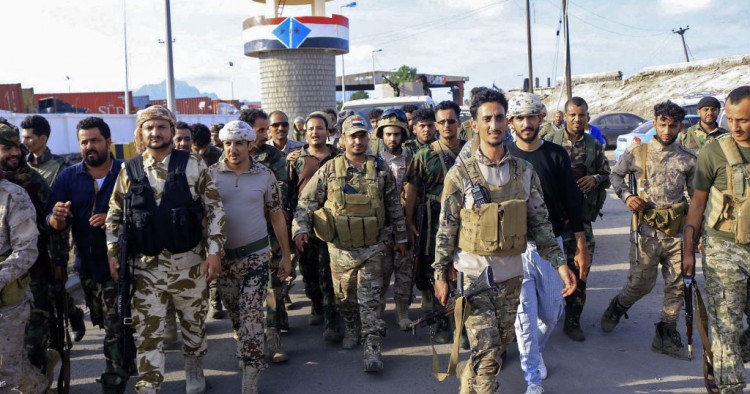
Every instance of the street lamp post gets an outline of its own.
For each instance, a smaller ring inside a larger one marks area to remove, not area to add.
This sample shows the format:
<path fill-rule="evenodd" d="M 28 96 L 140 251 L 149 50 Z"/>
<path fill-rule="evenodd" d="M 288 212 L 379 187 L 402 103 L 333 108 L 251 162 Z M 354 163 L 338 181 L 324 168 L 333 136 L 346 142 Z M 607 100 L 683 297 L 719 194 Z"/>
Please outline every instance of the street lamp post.
<path fill-rule="evenodd" d="M 167 78 L 166 82 L 167 98 L 167 106 L 172 112 L 176 111 L 175 89 L 173 65 L 172 46 L 171 17 L 170 4 L 170 0 L 165 0 L 165 10 L 166 32 L 166 41 L 165 39 L 167 55 Z"/>
<path fill-rule="evenodd" d="M 382 49 L 372 50 L 372 75 L 373 91 L 375 88 L 375 53 L 384 51 Z"/>
<path fill-rule="evenodd" d="M 234 76 L 233 71 L 233 67 L 234 65 L 232 61 L 229 61 L 228 64 L 230 66 L 231 70 L 230 80 L 231 86 L 231 95 L 232 105 L 234 105 L 233 100 L 234 102 L 234 95 L 233 80 Z"/>
<path fill-rule="evenodd" d="M 65 77 L 67 81 L 68 85 L 68 92 L 71 93 L 70 77 L 66 75 L 66 77 Z"/>
<path fill-rule="evenodd" d="M 345 79 L 346 75 L 345 70 L 345 54 L 341 54 L 342 66 L 342 106 L 346 101 L 346 84 Z M 343 14 L 343 8 L 349 8 L 354 7 L 358 4 L 356 2 L 352 2 L 347 4 L 340 6 L 340 13 Z"/>

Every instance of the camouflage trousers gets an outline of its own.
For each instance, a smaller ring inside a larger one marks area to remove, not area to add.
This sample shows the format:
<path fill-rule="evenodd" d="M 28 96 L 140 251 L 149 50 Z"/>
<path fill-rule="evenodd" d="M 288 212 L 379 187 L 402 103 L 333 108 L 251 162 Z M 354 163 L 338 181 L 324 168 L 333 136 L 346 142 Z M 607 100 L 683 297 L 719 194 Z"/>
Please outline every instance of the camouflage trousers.
<path fill-rule="evenodd" d="M 740 340 L 743 330 L 743 313 L 748 302 L 747 281 L 750 276 L 750 245 L 743 245 L 724 239 L 704 235 L 703 242 L 704 259 L 705 290 L 712 334 L 713 364 L 716 382 L 723 392 L 740 392 L 746 385 L 744 365 L 741 356 Z"/>
<path fill-rule="evenodd" d="M 97 282 L 90 278 L 80 277 L 86 303 L 90 313 L 92 323 L 104 329 L 105 333 L 103 348 L 103 352 L 107 363 L 107 372 L 114 372 L 124 376 L 129 376 L 123 367 L 123 358 L 118 346 L 121 328 L 120 320 L 116 309 L 118 300 L 117 293 L 117 283 L 110 279 L 102 283 Z"/>
<path fill-rule="evenodd" d="M 288 327 L 288 316 L 282 293 L 283 286 L 285 282 L 278 278 L 277 273 L 282 256 L 281 248 L 275 236 L 270 237 L 271 245 L 271 258 L 268 273 L 268 278 L 266 302 L 266 323 L 267 327 L 280 329 L 283 327 Z"/>
<path fill-rule="evenodd" d="M 27 357 L 31 364 L 38 368 L 42 373 L 46 373 L 46 351 L 48 347 L 50 338 L 52 307 L 50 295 L 50 286 L 48 281 L 44 280 L 31 280 L 29 287 L 33 296 L 30 317 L 25 331 L 24 342 Z"/>
<path fill-rule="evenodd" d="M 383 269 L 383 288 L 381 298 L 384 304 L 386 295 L 390 286 L 391 276 L 394 275 L 393 297 L 396 302 L 403 302 L 410 303 L 410 299 L 412 284 L 413 262 L 414 260 L 412 255 L 403 256 L 396 252 L 389 251 Z"/>
<path fill-rule="evenodd" d="M 0 307 L 0 392 L 7 392 L 14 388 L 23 393 L 44 393 L 47 386 L 46 377 L 27 360 L 24 350 L 24 333 L 25 327 L 30 317 L 31 305 L 31 292 L 27 289 L 26 298 L 22 303 L 15 306 Z"/>
<path fill-rule="evenodd" d="M 681 238 L 668 236 L 645 224 L 641 224 L 639 234 L 639 243 L 637 247 L 631 236 L 630 257 L 630 266 L 627 284 L 623 288 L 618 295 L 618 301 L 622 306 L 629 308 L 640 299 L 651 292 L 656 282 L 659 264 L 665 285 L 663 303 L 660 321 L 667 323 L 674 323 L 678 320 L 684 301 L 684 285 L 682 279 L 682 270 L 681 251 L 682 243 Z M 636 260 L 636 249 L 638 254 Z"/>
<path fill-rule="evenodd" d="M 575 275 L 577 283 L 577 287 L 573 294 L 565 297 L 566 305 L 576 316 L 580 316 L 583 310 L 586 299 L 586 281 L 580 279 L 580 271 L 577 267 L 574 261 L 575 254 L 577 249 L 577 245 L 574 234 L 570 232 L 563 232 L 562 236 L 567 265 Z M 596 246 L 591 223 L 589 222 L 584 222 L 584 231 L 590 255 L 593 263 L 595 247 Z M 588 269 L 590 272 L 590 265 Z"/>
<path fill-rule="evenodd" d="M 336 299 L 331 271 L 331 262 L 328 247 L 326 243 L 312 236 L 311 236 L 305 246 L 304 251 L 300 253 L 299 265 L 305 287 L 305 294 L 312 301 L 313 309 L 318 313 L 323 313 L 324 309 L 335 310 Z"/>
<path fill-rule="evenodd" d="M 471 348 L 469 359 L 466 368 L 471 368 L 470 373 L 461 375 L 461 387 L 473 387 L 476 394 L 485 394 L 494 393 L 497 385 L 496 376 L 501 367 L 501 355 L 513 341 L 514 335 L 514 324 L 519 305 L 521 288 L 523 277 L 519 276 L 497 284 L 497 289 L 491 289 L 478 294 L 468 300 L 469 314 L 465 324 L 467 333 Z M 473 377 L 474 383 L 462 381 L 469 376 Z M 467 277 L 463 288 L 468 288 L 471 282 Z"/>
<path fill-rule="evenodd" d="M 158 388 L 163 381 L 165 362 L 163 342 L 168 296 L 172 296 L 179 319 L 183 345 L 182 350 L 185 355 L 201 357 L 207 352 L 205 323 L 208 307 L 208 290 L 202 263 L 182 270 L 164 271 L 152 269 L 135 269 L 134 281 L 135 291 L 132 302 L 133 325 L 138 339 L 138 349 L 137 363 L 139 378 L 136 388 L 150 386 Z"/>
<path fill-rule="evenodd" d="M 219 277 L 219 285 L 234 328 L 237 332 L 238 340 L 236 355 L 244 364 L 261 370 L 267 368 L 267 364 L 264 358 L 265 328 L 264 304 L 266 300 L 270 254 L 269 249 L 265 249 L 237 259 L 224 259 Z"/>
<path fill-rule="evenodd" d="M 347 322 L 356 317 L 358 311 L 361 322 L 361 337 L 366 339 L 368 335 L 385 336 L 386 326 L 380 315 L 380 308 L 383 278 L 382 268 L 387 261 L 388 255 L 388 250 L 384 242 L 367 247 L 359 248 L 351 251 L 339 249 L 329 244 L 332 277 L 334 290 L 337 300 L 338 310 Z"/>

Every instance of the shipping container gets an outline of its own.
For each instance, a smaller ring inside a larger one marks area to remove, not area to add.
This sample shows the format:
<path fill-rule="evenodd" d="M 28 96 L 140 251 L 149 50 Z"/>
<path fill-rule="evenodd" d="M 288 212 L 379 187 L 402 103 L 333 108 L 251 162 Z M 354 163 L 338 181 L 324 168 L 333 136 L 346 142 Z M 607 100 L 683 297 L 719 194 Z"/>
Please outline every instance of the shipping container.
<path fill-rule="evenodd" d="M 214 114 L 212 99 L 208 97 L 194 97 L 192 98 L 178 98 L 175 103 L 176 107 L 176 114 Z M 150 100 L 149 105 L 159 105 L 166 106 L 166 100 Z"/>
<path fill-rule="evenodd" d="M 240 110 L 240 104 L 239 100 L 212 100 L 213 112 L 215 114 L 238 114 Z"/>
<path fill-rule="evenodd" d="M 16 84 L 0 84 L 0 109 L 17 113 L 21 113 L 25 111 L 23 96 L 23 91 L 20 83 Z"/>
<path fill-rule="evenodd" d="M 84 109 L 86 111 L 74 110 L 69 112 L 84 112 L 92 115 L 103 114 L 125 114 L 124 92 L 120 91 L 114 92 L 87 92 L 65 93 L 40 93 L 33 95 L 37 104 L 42 100 L 47 100 L 58 103 L 62 101 L 68 104 L 71 108 Z M 135 112 L 133 107 L 132 92 L 130 94 L 131 113 Z M 52 108 L 45 111 L 41 110 L 38 112 L 46 112 L 50 113 L 59 112 Z"/>

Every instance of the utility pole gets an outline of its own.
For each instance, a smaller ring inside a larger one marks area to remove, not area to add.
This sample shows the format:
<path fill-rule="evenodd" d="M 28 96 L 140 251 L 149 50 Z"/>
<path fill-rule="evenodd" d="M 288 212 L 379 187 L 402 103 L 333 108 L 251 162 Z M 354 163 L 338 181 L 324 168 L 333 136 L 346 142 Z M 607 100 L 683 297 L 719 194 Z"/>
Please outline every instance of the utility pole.
<path fill-rule="evenodd" d="M 128 69 L 128 61 L 127 38 L 127 31 L 126 22 L 127 18 L 126 9 L 126 0 L 123 0 L 123 32 L 124 48 L 124 52 L 125 86 L 125 94 L 124 96 L 125 114 L 129 116 L 131 106 L 129 92 Z"/>
<path fill-rule="evenodd" d="M 168 107 L 171 111 L 176 112 L 175 88 L 173 67 L 172 44 L 171 19 L 170 0 L 165 0 L 166 34 L 166 41 L 165 39 L 167 55 L 167 81 L 166 79 L 167 97 L 166 102 Z"/>
<path fill-rule="evenodd" d="M 529 93 L 533 93 L 533 78 L 532 55 L 531 30 L 530 23 L 530 0 L 526 0 L 526 8 L 527 30 L 527 50 L 528 54 L 529 84 L 529 90 L 528 88 Z"/>
<path fill-rule="evenodd" d="M 673 33 L 678 34 L 681 36 L 686 62 L 690 62 L 689 55 L 688 57 L 688 52 L 685 40 L 684 35 L 687 30 L 689 30 L 689 25 L 684 28 L 684 30 L 681 26 L 678 30 L 672 30 Z"/>
<path fill-rule="evenodd" d="M 563 9 L 565 42 L 566 47 L 565 56 L 565 81 L 567 98 L 568 100 L 572 98 L 572 85 L 571 70 L 570 51 L 569 28 L 568 15 L 567 0 L 562 0 Z"/>

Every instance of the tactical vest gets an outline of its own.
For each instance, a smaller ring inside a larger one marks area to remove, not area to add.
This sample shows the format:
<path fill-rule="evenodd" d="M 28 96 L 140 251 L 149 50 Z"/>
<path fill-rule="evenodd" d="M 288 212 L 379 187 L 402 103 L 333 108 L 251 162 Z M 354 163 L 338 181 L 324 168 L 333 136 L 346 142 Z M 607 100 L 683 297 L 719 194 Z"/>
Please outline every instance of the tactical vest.
<path fill-rule="evenodd" d="M 646 224 L 664 233 L 669 236 L 677 236 L 682 230 L 686 222 L 689 204 L 684 198 L 683 201 L 667 206 L 657 207 L 653 202 L 647 202 L 642 217 Z M 634 148 L 632 152 L 634 157 L 640 157 L 641 170 L 641 174 L 638 180 L 638 196 L 646 202 L 648 198 L 647 191 L 649 187 L 647 163 L 648 151 L 648 144 L 642 144 Z"/>
<path fill-rule="evenodd" d="M 717 230 L 735 234 L 735 241 L 740 244 L 750 244 L 750 163 L 745 163 L 734 140 L 728 136 L 717 140 L 727 160 L 726 172 L 727 190 L 722 191 L 712 185 L 709 194 L 709 200 L 705 214 L 706 225 Z"/>
<path fill-rule="evenodd" d="M 582 210 L 584 222 L 595 222 L 599 215 L 607 196 L 605 189 L 597 188 L 584 194 L 584 198 Z M 592 137 L 584 133 L 583 137 L 585 146 L 585 159 L 583 164 L 586 169 L 586 175 L 595 175 L 597 169 L 593 167 L 596 156 L 597 148 L 597 141 Z M 553 133 L 552 142 L 562 147 L 566 132 L 564 129 Z M 581 176 L 576 176 L 577 181 Z"/>
<path fill-rule="evenodd" d="M 522 160 L 511 157 L 508 164 L 510 168 L 510 180 L 504 185 L 499 187 L 488 184 L 482 175 L 475 158 L 473 157 L 465 162 L 465 167 L 473 185 L 481 185 L 489 191 L 491 203 L 461 209 L 460 214 L 461 221 L 458 245 L 463 251 L 484 256 L 509 256 L 521 254 L 526 250 L 527 222 L 527 206 L 522 177 L 527 168 L 526 163 Z"/>
<path fill-rule="evenodd" d="M 129 207 L 132 232 L 129 237 L 133 242 L 136 252 L 148 256 L 157 256 L 165 249 L 172 253 L 182 253 L 194 249 L 202 239 L 202 215 L 203 207 L 200 199 L 193 200 L 185 172 L 190 156 L 188 152 L 173 150 L 169 162 L 167 179 L 164 186 L 164 192 L 159 205 L 155 202 L 154 193 L 144 172 L 142 154 L 126 161 L 126 171 L 131 182 L 130 191 L 124 196 Z"/>
<path fill-rule="evenodd" d="M 366 158 L 364 184 L 358 188 L 366 191 L 362 195 L 358 189 L 355 194 L 347 191 L 352 187 L 346 183 L 347 165 L 344 155 L 335 157 L 333 163 L 336 179 L 328 184 L 327 200 L 322 208 L 313 213 L 313 226 L 317 237 L 326 242 L 331 242 L 338 235 L 340 247 L 344 249 L 353 249 L 372 245 L 377 243 L 379 234 L 385 223 L 385 209 L 379 192 L 376 160 L 372 157 Z"/>

